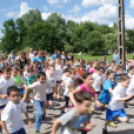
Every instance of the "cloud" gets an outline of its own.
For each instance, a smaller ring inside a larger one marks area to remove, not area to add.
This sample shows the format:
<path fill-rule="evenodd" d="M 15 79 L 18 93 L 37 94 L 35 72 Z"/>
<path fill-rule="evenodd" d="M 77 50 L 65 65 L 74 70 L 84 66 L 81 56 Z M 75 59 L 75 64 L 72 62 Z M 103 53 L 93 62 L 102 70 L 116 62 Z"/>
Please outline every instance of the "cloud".
<path fill-rule="evenodd" d="M 33 9 L 27 6 L 29 5 L 25 2 L 21 2 L 20 11 L 19 15 L 17 16 L 20 17 L 25 14 L 29 12 L 29 10 Z"/>
<path fill-rule="evenodd" d="M 134 10 L 134 0 L 130 0 L 130 8 L 133 8 Z"/>
<path fill-rule="evenodd" d="M 11 12 L 13 11 L 10 12 L 5 14 L 7 17 L 12 18 L 15 16 L 16 16 L 17 13 L 15 12 Z"/>
<path fill-rule="evenodd" d="M 58 4 L 54 4 L 56 5 L 52 5 L 53 7 L 58 8 L 63 8 L 65 6 Z"/>
<path fill-rule="evenodd" d="M 100 0 L 82 0 L 81 5 L 86 8 L 89 7 L 96 6 L 100 5 Z"/>
<path fill-rule="evenodd" d="M 4 35 L 1 31 L 0 29 L 0 40 Z"/>
<path fill-rule="evenodd" d="M 112 4 L 112 5 L 118 2 L 115 0 L 82 0 L 81 5 L 86 8 L 89 7 L 97 6 L 102 5 Z"/>
<path fill-rule="evenodd" d="M 47 10 L 49 9 L 45 6 L 43 7 L 46 12 Z"/>
<path fill-rule="evenodd" d="M 130 17 L 130 14 L 126 14 L 125 17 L 125 27 L 128 29 L 133 29 L 134 27 L 134 19 L 131 15 Z"/>
<path fill-rule="evenodd" d="M 79 12 L 81 9 L 82 8 L 78 6 L 80 5 L 75 4 L 73 9 L 72 9 L 69 11 L 67 12 Z"/>
<path fill-rule="evenodd" d="M 47 16 L 50 16 L 52 12 L 48 12 L 50 13 L 41 13 L 42 19 L 45 20 L 49 17 Z"/>
<path fill-rule="evenodd" d="M 48 3 L 52 5 L 55 4 L 60 3 L 64 3 L 64 4 L 68 2 L 69 1 L 71 0 L 47 0 Z"/>

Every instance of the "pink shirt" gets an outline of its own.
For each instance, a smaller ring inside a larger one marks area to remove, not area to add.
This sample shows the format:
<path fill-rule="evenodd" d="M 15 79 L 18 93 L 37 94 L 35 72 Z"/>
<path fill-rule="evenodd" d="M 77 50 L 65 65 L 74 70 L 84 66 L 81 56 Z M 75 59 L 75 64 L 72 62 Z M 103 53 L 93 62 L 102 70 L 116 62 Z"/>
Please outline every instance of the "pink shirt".
<path fill-rule="evenodd" d="M 90 68 L 89 72 L 94 73 L 95 72 L 94 68 Z"/>
<path fill-rule="evenodd" d="M 81 91 L 84 91 L 91 94 L 95 95 L 95 91 L 93 87 L 90 88 L 88 87 L 84 84 L 83 84 L 79 86 L 81 89 Z"/>

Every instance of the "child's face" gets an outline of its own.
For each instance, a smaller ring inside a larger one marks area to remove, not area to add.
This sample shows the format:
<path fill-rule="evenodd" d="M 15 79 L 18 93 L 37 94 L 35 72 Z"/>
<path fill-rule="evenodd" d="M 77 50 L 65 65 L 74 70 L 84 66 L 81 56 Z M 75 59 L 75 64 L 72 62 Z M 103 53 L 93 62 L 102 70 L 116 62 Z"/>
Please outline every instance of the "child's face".
<path fill-rule="evenodd" d="M 131 69 L 129 73 L 133 75 L 134 73 L 134 69 L 132 69 L 132 71 Z"/>
<path fill-rule="evenodd" d="M 118 71 L 119 70 L 115 67 L 113 67 L 113 71 L 114 73 Z"/>
<path fill-rule="evenodd" d="M 12 91 L 8 97 L 13 103 L 18 104 L 19 102 L 20 97 L 20 93 L 18 92 L 13 91 L 13 93 Z"/>
<path fill-rule="evenodd" d="M 13 72 L 13 76 L 17 76 L 18 75 L 18 71 L 17 70 L 13 70 L 12 74 Z"/>
<path fill-rule="evenodd" d="M 88 113 L 90 106 L 90 101 L 84 100 L 80 105 L 82 115 L 83 114 L 84 114 Z"/>
<path fill-rule="evenodd" d="M 115 77 L 114 73 L 111 73 L 108 77 L 109 80 L 112 81 L 114 80 L 114 75 Z"/>
<path fill-rule="evenodd" d="M 68 72 L 66 72 L 66 76 L 69 77 L 70 73 Z"/>
<path fill-rule="evenodd" d="M 33 72 L 29 72 L 28 74 L 30 78 L 31 77 L 32 78 L 34 74 Z"/>
<path fill-rule="evenodd" d="M 129 86 L 130 80 L 130 79 L 125 80 L 127 81 L 122 81 L 121 83 L 124 88 L 127 88 Z"/>
<path fill-rule="evenodd" d="M 123 69 L 119 69 L 121 70 L 118 70 L 118 74 L 122 75 L 123 73 Z"/>
<path fill-rule="evenodd" d="M 53 68 L 49 68 L 48 71 L 50 75 L 54 75 L 55 71 L 55 69 Z"/>
<path fill-rule="evenodd" d="M 87 85 L 90 86 L 93 84 L 93 80 L 92 75 L 90 75 L 84 80 Z"/>
<path fill-rule="evenodd" d="M 46 81 L 46 76 L 40 76 L 40 78 L 38 78 L 38 81 L 42 84 L 44 84 Z"/>
<path fill-rule="evenodd" d="M 73 74 L 70 74 L 70 78 L 73 79 L 75 78 L 75 73 L 71 73 Z"/>
<path fill-rule="evenodd" d="M 100 69 L 100 73 L 103 74 L 103 69 Z"/>
<path fill-rule="evenodd" d="M 4 72 L 3 75 L 6 80 L 9 80 L 11 77 L 11 71 L 9 72 Z"/>
<path fill-rule="evenodd" d="M 29 67 L 27 66 L 26 66 L 25 69 L 27 72 Z"/>

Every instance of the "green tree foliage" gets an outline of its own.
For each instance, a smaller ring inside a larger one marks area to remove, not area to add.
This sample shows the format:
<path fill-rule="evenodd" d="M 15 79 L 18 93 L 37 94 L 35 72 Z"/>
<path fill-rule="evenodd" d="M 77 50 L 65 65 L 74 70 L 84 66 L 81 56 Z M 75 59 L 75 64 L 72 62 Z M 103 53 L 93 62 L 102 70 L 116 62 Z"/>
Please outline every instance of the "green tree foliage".
<path fill-rule="evenodd" d="M 94 54 L 98 54 L 101 50 L 104 45 L 104 40 L 101 35 L 102 34 L 97 31 L 93 31 L 91 32 L 87 35 L 86 42 L 86 47 L 89 52 L 89 50 L 92 51 L 92 49 Z"/>

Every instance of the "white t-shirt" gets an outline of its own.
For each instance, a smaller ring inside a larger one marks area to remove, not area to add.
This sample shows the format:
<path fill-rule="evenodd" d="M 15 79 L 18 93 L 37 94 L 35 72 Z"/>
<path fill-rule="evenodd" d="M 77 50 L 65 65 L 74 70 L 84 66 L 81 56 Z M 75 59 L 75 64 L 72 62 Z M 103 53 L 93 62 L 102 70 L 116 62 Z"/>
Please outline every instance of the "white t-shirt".
<path fill-rule="evenodd" d="M 34 100 L 43 101 L 47 100 L 46 99 L 46 91 L 48 84 L 46 81 L 44 84 L 42 84 L 38 81 L 37 81 L 28 86 L 30 88 L 34 90 L 34 94 L 33 92 L 34 96 Z"/>
<path fill-rule="evenodd" d="M 13 133 L 21 129 L 22 127 L 23 129 L 24 124 L 22 119 L 21 117 L 21 113 L 25 113 L 27 112 L 24 102 L 20 100 L 20 103 L 19 104 L 15 104 L 11 101 L 8 102 L 8 103 L 2 112 L 1 119 L 1 120 L 6 122 L 7 129 L 9 133 Z"/>
<path fill-rule="evenodd" d="M 105 82 L 106 79 L 105 74 L 101 74 L 101 81 L 104 82 Z"/>
<path fill-rule="evenodd" d="M 60 81 L 62 76 L 65 69 L 65 68 L 60 66 L 56 66 L 55 69 L 55 74 L 57 78 L 58 81 Z"/>
<path fill-rule="evenodd" d="M 46 92 L 48 94 L 53 93 L 53 88 L 56 87 L 56 76 L 54 74 L 51 78 L 48 73 L 46 79 L 48 84 Z"/>
<path fill-rule="evenodd" d="M 0 80 L 0 94 L 3 94 L 1 95 L 6 94 L 7 94 L 7 88 L 14 85 L 14 82 L 12 78 L 11 78 L 8 80 L 7 80 L 2 76 Z M 4 99 L 6 100 L 0 99 L 0 106 L 6 105 L 8 103 L 9 99 Z"/>
<path fill-rule="evenodd" d="M 65 81 L 65 79 L 66 81 L 68 77 L 67 77 L 65 73 L 64 73 L 61 78 L 61 80 Z"/>
<path fill-rule="evenodd" d="M 93 79 L 93 85 L 92 85 L 96 92 L 99 92 L 101 88 L 101 76 L 100 76 L 96 73 L 95 73 L 92 75 Z"/>
<path fill-rule="evenodd" d="M 29 57 L 31 61 L 32 61 L 34 57 L 34 53 L 29 53 Z"/>
<path fill-rule="evenodd" d="M 119 110 L 123 108 L 124 107 L 123 104 L 124 101 L 117 101 L 121 98 L 127 97 L 126 96 L 126 92 L 127 88 L 122 87 L 120 83 L 114 88 L 113 92 L 112 96 L 113 95 L 111 100 L 108 105 L 108 109 L 112 110 L 113 111 Z"/>
<path fill-rule="evenodd" d="M 25 70 L 23 74 L 26 79 L 28 75 L 28 74 L 27 70 L 26 72 Z"/>
<path fill-rule="evenodd" d="M 127 75 L 131 78 L 129 79 L 133 79 L 133 75 L 132 75 L 130 73 Z"/>
<path fill-rule="evenodd" d="M 132 79 L 131 80 L 129 86 L 127 89 L 127 90 L 126 94 L 129 95 L 134 95 L 134 78 Z"/>
<path fill-rule="evenodd" d="M 72 89 L 74 86 L 74 80 L 70 79 L 72 78 L 67 78 L 66 82 L 70 85 L 69 89 Z M 67 96 L 68 96 L 69 91 L 67 86 L 65 86 L 65 88 L 64 95 Z"/>

